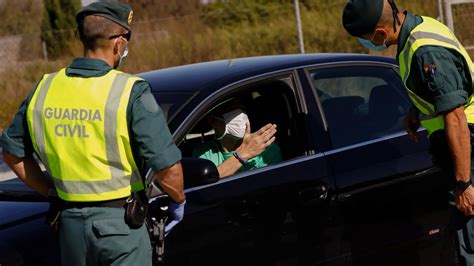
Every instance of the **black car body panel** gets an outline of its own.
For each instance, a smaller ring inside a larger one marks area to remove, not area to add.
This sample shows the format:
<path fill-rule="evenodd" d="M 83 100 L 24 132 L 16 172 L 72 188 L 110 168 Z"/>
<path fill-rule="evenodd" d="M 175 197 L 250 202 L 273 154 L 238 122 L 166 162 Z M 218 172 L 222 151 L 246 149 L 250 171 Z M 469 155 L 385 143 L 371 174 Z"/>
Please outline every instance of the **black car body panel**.
<path fill-rule="evenodd" d="M 57 234 L 53 232 L 46 226 L 44 218 L 49 206 L 44 198 L 27 187 L 18 178 L 1 182 L 0 183 L 0 264 L 5 265 L 59 265 L 60 261 L 58 256 L 59 248 Z"/>
<path fill-rule="evenodd" d="M 277 143 L 283 152 L 284 162 L 236 174 L 213 183 L 186 189 L 187 204 L 185 218 L 168 237 L 166 243 L 166 265 L 304 265 L 445 265 L 453 260 L 454 236 L 446 227 L 449 215 L 445 180 L 431 163 L 425 129 L 420 130 L 420 142 L 414 145 L 402 128 L 403 116 L 411 105 L 401 82 L 395 60 L 391 58 L 356 54 L 312 54 L 257 57 L 216 61 L 147 72 L 139 75 L 150 83 L 153 95 L 164 111 L 175 140 L 185 157 L 190 157 L 194 148 L 214 136 L 204 119 L 215 108 L 233 98 L 238 98 L 247 104 L 253 131 L 269 121 L 278 124 Z M 28 234 L 52 240 L 38 248 L 45 259 L 54 264 L 58 259 L 57 237 L 40 219 L 48 207 L 30 192 L 10 182 L 0 182 L 0 198 L 3 202 L 0 218 L 0 237 L 9 253 L 26 260 L 30 254 L 23 244 L 25 236 L 20 229 L 36 225 Z M 13 207 L 16 213 L 5 210 Z"/>

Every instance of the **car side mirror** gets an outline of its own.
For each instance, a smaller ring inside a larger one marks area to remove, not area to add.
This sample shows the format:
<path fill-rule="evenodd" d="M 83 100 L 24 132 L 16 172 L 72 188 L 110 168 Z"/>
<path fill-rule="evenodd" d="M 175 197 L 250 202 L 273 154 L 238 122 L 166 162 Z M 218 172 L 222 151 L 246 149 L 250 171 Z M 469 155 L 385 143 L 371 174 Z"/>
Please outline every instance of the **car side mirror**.
<path fill-rule="evenodd" d="M 197 158 L 185 157 L 187 158 L 182 158 L 181 162 L 183 170 L 184 180 L 184 185 L 185 189 L 214 183 L 220 179 L 219 174 L 217 168 L 214 163 L 210 161 L 205 159 Z"/>
<path fill-rule="evenodd" d="M 186 157 L 181 159 L 181 163 L 183 170 L 184 187 L 185 189 L 209 184 L 217 182 L 220 178 L 217 168 L 211 161 L 205 159 L 197 158 Z M 167 197 L 166 195 L 160 187 L 155 185 L 152 185 L 150 191 L 148 191 L 148 196 L 151 202 L 161 197 Z M 153 171 L 149 170 L 146 179 L 149 184 L 153 184 L 152 181 L 154 177 Z"/>

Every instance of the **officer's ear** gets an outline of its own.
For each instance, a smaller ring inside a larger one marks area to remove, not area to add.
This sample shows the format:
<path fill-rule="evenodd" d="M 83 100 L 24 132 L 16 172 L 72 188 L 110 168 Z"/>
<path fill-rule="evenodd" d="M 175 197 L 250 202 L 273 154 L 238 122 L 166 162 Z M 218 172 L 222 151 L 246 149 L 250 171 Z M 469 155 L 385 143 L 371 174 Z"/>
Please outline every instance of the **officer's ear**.
<path fill-rule="evenodd" d="M 113 67 L 114 69 L 118 68 L 120 60 L 120 43 L 119 39 L 121 38 L 115 38 L 113 41 L 113 57 L 114 63 Z"/>
<path fill-rule="evenodd" d="M 380 27 L 375 30 L 375 35 L 373 39 L 373 43 L 378 44 L 383 44 L 384 41 L 387 40 L 389 35 L 387 30 L 384 28 Z"/>
<path fill-rule="evenodd" d="M 120 38 L 115 38 L 113 44 L 113 51 L 114 55 L 118 54 L 120 50 L 119 51 L 120 47 Z"/>

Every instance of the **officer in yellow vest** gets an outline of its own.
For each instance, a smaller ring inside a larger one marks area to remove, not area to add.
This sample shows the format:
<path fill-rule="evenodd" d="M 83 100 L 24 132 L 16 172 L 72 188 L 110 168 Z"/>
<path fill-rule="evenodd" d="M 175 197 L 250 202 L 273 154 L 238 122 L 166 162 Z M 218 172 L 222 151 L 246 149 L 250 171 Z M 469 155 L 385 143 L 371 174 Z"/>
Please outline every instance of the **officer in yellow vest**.
<path fill-rule="evenodd" d="M 180 152 L 173 141 L 162 112 L 152 96 L 149 84 L 140 78 L 116 70 L 126 57 L 131 34 L 132 10 L 128 5 L 110 1 L 99 1 L 84 7 L 77 13 L 78 32 L 84 47 L 84 57 L 75 59 L 68 67 L 42 77 L 22 104 L 10 127 L 4 131 L 1 141 L 5 160 L 22 181 L 46 197 L 52 189 L 65 203 L 59 226 L 59 231 L 62 265 L 152 265 L 152 252 L 146 226 L 126 223 L 124 206 L 131 193 L 144 190 L 143 172 L 146 164 L 155 172 L 155 179 L 171 199 L 169 207 L 170 222 L 165 229 L 167 234 L 183 217 L 185 200 Z M 32 156 L 34 151 L 45 165 L 50 177 L 46 177 Z"/>
<path fill-rule="evenodd" d="M 373 50 L 382 50 L 391 45 L 398 45 L 397 60 L 399 64 L 401 77 L 414 106 L 405 119 L 408 134 L 413 140 L 418 141 L 417 131 L 421 123 L 427 130 L 429 135 L 431 153 L 435 164 L 441 167 L 452 183 L 450 190 L 452 205 L 456 205 L 457 209 L 453 223 L 458 234 L 460 253 L 468 265 L 474 265 L 474 222 L 472 218 L 474 213 L 474 190 L 471 179 L 474 170 L 471 152 L 471 137 L 474 130 L 474 110 L 472 94 L 473 84 L 472 76 L 473 66 L 472 60 L 461 44 L 447 27 L 433 18 L 414 15 L 407 11 L 400 13 L 393 0 L 349 0 L 343 12 L 343 25 L 347 32 L 358 39 L 362 45 Z"/>

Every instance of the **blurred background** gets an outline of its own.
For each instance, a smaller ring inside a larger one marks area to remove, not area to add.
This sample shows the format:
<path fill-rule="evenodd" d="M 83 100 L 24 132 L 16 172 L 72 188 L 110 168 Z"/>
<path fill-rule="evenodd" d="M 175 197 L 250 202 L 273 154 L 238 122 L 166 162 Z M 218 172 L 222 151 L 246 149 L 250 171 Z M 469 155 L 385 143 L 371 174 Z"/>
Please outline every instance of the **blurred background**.
<path fill-rule="evenodd" d="M 134 11 L 133 32 L 129 47 L 130 53 L 121 70 L 134 74 L 167 67 L 219 59 L 265 55 L 301 53 L 294 0 L 123 0 L 131 5 Z M 41 78 L 43 73 L 52 72 L 68 65 L 73 58 L 82 56 L 82 47 L 75 34 L 75 12 L 84 4 L 92 2 L 85 0 L 0 0 L 0 132 L 9 125 L 18 107 L 36 81 Z M 346 33 L 342 26 L 341 19 L 342 12 L 347 0 L 300 0 L 299 5 L 305 53 L 339 52 L 368 53 L 356 40 Z M 446 0 L 396 0 L 400 11 L 408 10 L 415 14 L 429 16 L 445 21 L 451 16 L 457 37 L 466 45 L 474 43 L 474 29 L 471 25 L 474 14 L 474 3 L 455 4 L 448 16 L 441 8 Z M 395 56 L 396 51 L 393 47 L 382 53 L 387 56 Z"/>

